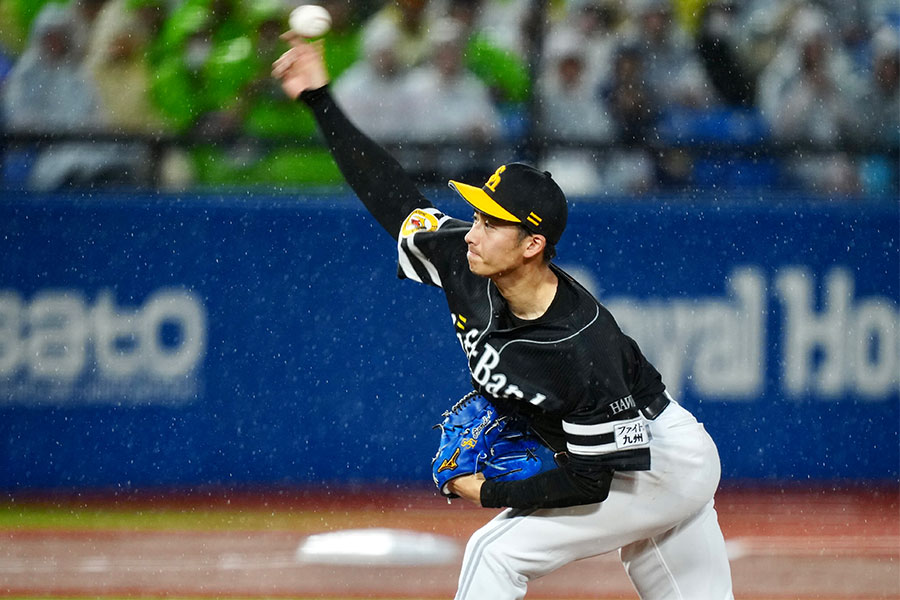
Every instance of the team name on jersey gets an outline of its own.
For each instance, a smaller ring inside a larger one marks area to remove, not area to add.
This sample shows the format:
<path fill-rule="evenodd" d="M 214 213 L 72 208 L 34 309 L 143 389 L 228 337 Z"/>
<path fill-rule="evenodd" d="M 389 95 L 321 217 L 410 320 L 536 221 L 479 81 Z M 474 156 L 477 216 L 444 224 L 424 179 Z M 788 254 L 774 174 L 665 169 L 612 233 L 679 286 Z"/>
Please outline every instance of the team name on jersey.
<path fill-rule="evenodd" d="M 546 395 L 539 393 L 529 394 L 518 385 L 510 380 L 506 374 L 497 370 L 500 362 L 500 353 L 486 342 L 479 345 L 481 336 L 479 330 L 472 328 L 464 333 L 457 332 L 457 337 L 468 359 L 470 372 L 474 381 L 482 387 L 486 393 L 495 397 L 512 398 L 526 401 L 534 405 L 539 405 L 546 399 Z M 454 319 L 459 327 L 459 317 Z"/>

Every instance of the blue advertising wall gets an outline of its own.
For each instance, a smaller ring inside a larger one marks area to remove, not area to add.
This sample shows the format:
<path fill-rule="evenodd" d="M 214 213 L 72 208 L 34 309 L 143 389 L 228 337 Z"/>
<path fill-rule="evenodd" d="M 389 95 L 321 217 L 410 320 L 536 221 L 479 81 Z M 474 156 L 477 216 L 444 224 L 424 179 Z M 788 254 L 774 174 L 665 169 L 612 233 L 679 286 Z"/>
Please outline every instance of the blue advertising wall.
<path fill-rule="evenodd" d="M 428 481 L 441 411 L 469 389 L 466 366 L 439 290 L 396 278 L 395 245 L 349 195 L 289 197 L 249 194 L 153 196 L 6 194 L 0 202 L 0 490 L 223 485 L 283 485 Z M 703 421 L 719 444 L 725 480 L 898 480 L 900 410 L 900 275 L 898 205 L 839 205 L 791 199 L 740 203 L 661 198 L 651 201 L 574 201 L 557 262 L 586 282 L 662 372 L 671 392 Z M 469 211 L 443 192 L 434 198 L 452 214 L 467 216 Z"/>

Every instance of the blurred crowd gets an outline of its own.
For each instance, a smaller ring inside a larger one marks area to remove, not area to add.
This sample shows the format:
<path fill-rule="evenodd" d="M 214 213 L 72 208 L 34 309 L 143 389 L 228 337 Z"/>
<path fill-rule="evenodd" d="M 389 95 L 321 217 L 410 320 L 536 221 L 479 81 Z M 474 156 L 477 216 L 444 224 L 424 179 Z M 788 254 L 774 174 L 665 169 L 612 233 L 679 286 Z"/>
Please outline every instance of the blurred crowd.
<path fill-rule="evenodd" d="M 422 178 L 482 176 L 496 163 L 524 157 L 548 169 L 573 194 L 635 194 L 693 186 L 800 189 L 830 195 L 896 195 L 900 130 L 900 5 L 894 0 L 322 0 L 334 19 L 324 45 L 334 93 L 351 118 L 372 137 L 392 146 L 402 163 Z M 169 188 L 204 185 L 313 185 L 340 182 L 340 174 L 318 139 L 312 119 L 300 104 L 288 101 L 270 75 L 270 64 L 287 47 L 280 37 L 295 2 L 283 0 L 0 0 L 0 87 L 3 129 L 12 134 L 76 134 L 35 144 L 7 144 L 2 177 L 44 191 L 75 185 L 153 184 Z"/>

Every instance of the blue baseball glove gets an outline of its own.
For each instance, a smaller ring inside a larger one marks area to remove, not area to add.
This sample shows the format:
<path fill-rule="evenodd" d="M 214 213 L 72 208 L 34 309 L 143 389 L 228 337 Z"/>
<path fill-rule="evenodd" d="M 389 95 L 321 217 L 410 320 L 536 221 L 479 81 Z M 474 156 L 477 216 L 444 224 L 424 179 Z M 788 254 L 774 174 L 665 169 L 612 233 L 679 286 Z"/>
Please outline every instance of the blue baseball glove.
<path fill-rule="evenodd" d="M 441 436 L 438 450 L 432 462 L 433 479 L 441 494 L 449 498 L 459 497 L 447 490 L 446 483 L 459 476 L 481 472 L 488 479 L 515 480 L 528 478 L 542 471 L 556 467 L 552 453 L 522 421 L 499 415 L 493 405 L 483 396 L 474 391 L 459 400 L 450 410 L 443 413 L 443 421 L 434 427 L 441 429 Z"/>

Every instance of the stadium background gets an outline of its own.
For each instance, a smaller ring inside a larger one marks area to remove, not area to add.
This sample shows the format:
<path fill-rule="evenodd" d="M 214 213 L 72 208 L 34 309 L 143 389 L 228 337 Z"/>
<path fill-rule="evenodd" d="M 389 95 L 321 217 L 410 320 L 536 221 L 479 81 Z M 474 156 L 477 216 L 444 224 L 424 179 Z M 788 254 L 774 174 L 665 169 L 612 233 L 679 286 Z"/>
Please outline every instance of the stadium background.
<path fill-rule="evenodd" d="M 28 175 L 43 148 L 67 133 L 7 131 L 0 202 L 0 424 L 0 596 L 143 596 L 443 597 L 451 594 L 455 564 L 308 565 L 293 553 L 312 534 L 361 529 L 413 530 L 441 534 L 458 544 L 488 516 L 477 509 L 443 503 L 427 485 L 439 413 L 468 389 L 464 362 L 438 291 L 395 279 L 393 247 L 341 185 L 301 108 L 290 106 L 297 130 L 278 128 L 266 159 L 234 169 L 235 138 L 177 125 L 161 134 L 88 132 L 99 143 L 130 141 L 187 152 L 192 178 L 173 190 L 155 176 L 108 186 L 96 181 L 49 191 L 30 189 Z M 719 444 L 724 469 L 719 511 L 735 557 L 736 591 L 753 598 L 890 598 L 900 593 L 900 441 L 900 212 L 895 179 L 855 191 L 808 189 L 780 175 L 785 148 L 759 139 L 710 152 L 719 112 L 707 112 L 686 125 L 664 143 L 702 148 L 691 178 L 661 181 L 642 194 L 575 194 L 558 262 L 585 281 L 658 365 L 675 396 L 699 416 Z M 554 577 L 536 592 L 550 598 L 631 597 L 620 567 L 605 559 Z M 461 217 L 466 211 L 428 168 L 417 174 L 435 202 Z M 532 157 L 540 145 L 525 133 L 487 149 Z M 4 15 L 33 18 L 41 4 L 3 2 Z M 509 106 L 511 124 L 531 115 L 527 101 Z M 874 154 L 896 168 L 895 148 Z M 240 144 L 257 137 L 263 130 L 241 133 Z M 473 182 L 491 167 L 472 166 Z M 352 58 L 332 56 L 332 67 Z"/>

